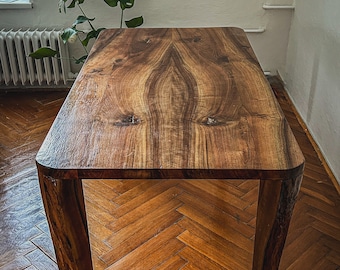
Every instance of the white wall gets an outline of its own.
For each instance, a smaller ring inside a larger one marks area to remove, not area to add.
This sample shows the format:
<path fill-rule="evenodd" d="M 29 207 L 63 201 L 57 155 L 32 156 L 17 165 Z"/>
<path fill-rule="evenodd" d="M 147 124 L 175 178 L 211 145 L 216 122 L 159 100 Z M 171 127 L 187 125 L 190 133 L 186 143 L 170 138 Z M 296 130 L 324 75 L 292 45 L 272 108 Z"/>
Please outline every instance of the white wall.
<path fill-rule="evenodd" d="M 295 105 L 308 127 L 312 135 L 315 139 L 339 182 L 340 184 L 340 0 L 334 0 L 323 1 L 317 0 L 300 0 L 296 2 L 296 9 L 293 17 L 291 31 L 289 40 L 286 69 L 283 76 L 286 83 L 286 87 Z"/>
<path fill-rule="evenodd" d="M 256 28 L 266 28 L 265 32 L 261 34 L 247 34 L 264 70 L 274 73 L 279 69 L 287 83 L 287 88 L 297 108 L 324 154 L 339 181 L 340 177 L 340 104 L 340 41 L 339 20 L 340 0 L 334 0 L 323 1 L 317 0 L 302 0 L 296 1 L 296 10 L 262 10 L 262 4 L 285 5 L 294 4 L 294 0 L 216 0 L 212 1 L 196 0 L 142 0 L 137 0 L 134 8 L 126 12 L 126 20 L 135 16 L 143 15 L 145 19 L 144 27 L 185 27 L 236 26 L 247 29 Z M 76 9 L 70 11 L 66 14 L 58 14 L 57 0 L 33 0 L 34 9 L 19 10 L 0 10 L 0 28 L 10 29 L 44 27 L 57 29 L 69 26 L 80 12 Z M 101 0 L 87 0 L 83 6 L 89 17 L 96 17 L 94 24 L 98 27 L 117 27 L 119 23 L 119 10 L 110 8 Z M 290 25 L 292 16 L 292 27 L 288 44 Z M 286 62 L 287 44 L 288 53 Z"/>
<path fill-rule="evenodd" d="M 126 20 L 135 16 L 143 15 L 145 19 L 144 27 L 193 27 L 224 26 L 237 26 L 243 28 L 266 28 L 266 32 L 259 34 L 248 34 L 250 40 L 264 70 L 275 73 L 277 69 L 282 69 L 284 65 L 286 57 L 286 51 L 292 11 L 262 10 L 263 3 L 284 4 L 291 4 L 294 0 L 236 0 L 216 0 L 212 1 L 196 0 L 136 0 L 134 8 L 126 12 Z M 32 0 L 34 8 L 31 10 L 0 10 L 0 28 L 19 28 L 36 27 L 59 28 L 69 26 L 80 12 L 76 9 L 73 9 L 77 12 L 69 12 L 67 15 L 58 13 L 57 0 Z M 119 27 L 119 10 L 108 7 L 103 0 L 87 0 L 83 6 L 89 17 L 96 17 L 94 24 L 99 27 Z"/>

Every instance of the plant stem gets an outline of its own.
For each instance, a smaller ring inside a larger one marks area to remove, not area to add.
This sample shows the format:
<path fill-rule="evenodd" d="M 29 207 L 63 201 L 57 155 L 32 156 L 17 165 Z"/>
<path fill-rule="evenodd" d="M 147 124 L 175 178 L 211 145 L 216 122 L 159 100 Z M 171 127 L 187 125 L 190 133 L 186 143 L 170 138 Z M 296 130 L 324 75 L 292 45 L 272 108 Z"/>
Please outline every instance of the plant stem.
<path fill-rule="evenodd" d="M 87 18 L 88 18 L 81 7 L 79 3 L 77 3 L 77 4 L 83 15 Z M 93 31 L 96 31 L 92 24 L 91 23 L 89 19 L 88 22 L 90 26 Z"/>
<path fill-rule="evenodd" d="M 88 55 L 88 51 L 86 47 L 87 46 L 84 46 L 78 34 L 77 33 L 77 37 L 80 42 L 82 45 L 87 55 Z"/>
<path fill-rule="evenodd" d="M 124 11 L 125 10 L 121 9 L 121 17 L 120 24 L 120 28 L 122 28 L 123 22 L 123 13 Z"/>

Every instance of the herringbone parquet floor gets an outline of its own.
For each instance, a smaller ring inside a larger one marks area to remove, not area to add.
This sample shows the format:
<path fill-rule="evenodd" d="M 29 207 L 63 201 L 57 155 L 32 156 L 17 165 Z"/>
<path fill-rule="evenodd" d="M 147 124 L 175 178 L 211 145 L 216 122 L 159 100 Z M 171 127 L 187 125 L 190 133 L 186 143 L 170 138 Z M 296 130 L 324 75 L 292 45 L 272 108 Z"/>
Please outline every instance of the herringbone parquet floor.
<path fill-rule="evenodd" d="M 258 186 L 258 181 L 208 181 L 198 180 L 182 181 L 178 180 L 156 181 L 131 180 L 127 181 L 112 181 L 84 180 L 84 189 L 92 252 L 95 269 L 137 269 L 141 270 L 156 269 L 230 269 L 234 270 L 251 269 L 252 255 Z M 0 270 L 29 269 L 53 270 L 58 268 L 55 262 L 55 258 L 43 209 L 34 161 L 34 157 L 66 94 L 62 92 L 31 92 L 0 94 Z M 290 229 L 280 268 L 300 270 L 308 269 L 333 270 L 340 270 L 340 197 L 330 180 L 307 137 L 298 122 L 279 84 L 273 79 L 272 84 L 280 103 L 306 157 L 305 175 L 292 220 Z"/>

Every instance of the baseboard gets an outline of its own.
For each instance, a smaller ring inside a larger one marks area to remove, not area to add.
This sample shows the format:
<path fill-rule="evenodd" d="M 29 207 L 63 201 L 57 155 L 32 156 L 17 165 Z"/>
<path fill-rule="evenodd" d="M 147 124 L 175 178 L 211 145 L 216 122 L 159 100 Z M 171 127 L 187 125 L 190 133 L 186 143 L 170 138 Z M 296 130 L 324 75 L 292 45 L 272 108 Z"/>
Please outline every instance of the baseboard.
<path fill-rule="evenodd" d="M 285 86 L 286 85 L 282 77 L 280 72 L 278 72 L 278 78 L 282 83 L 285 89 L 284 94 L 292 109 L 299 123 L 305 132 L 314 149 L 324 168 L 332 182 L 339 195 L 340 195 L 340 184 L 337 180 L 326 160 L 321 150 L 318 145 L 309 131 L 307 126 L 297 110 Z"/>

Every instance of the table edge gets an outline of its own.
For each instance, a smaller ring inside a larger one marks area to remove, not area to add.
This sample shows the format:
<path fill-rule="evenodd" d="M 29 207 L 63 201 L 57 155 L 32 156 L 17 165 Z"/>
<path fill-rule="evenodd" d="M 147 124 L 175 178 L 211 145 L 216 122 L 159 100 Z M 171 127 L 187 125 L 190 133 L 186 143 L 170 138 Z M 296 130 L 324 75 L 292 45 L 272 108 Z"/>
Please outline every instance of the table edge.
<path fill-rule="evenodd" d="M 128 168 L 124 169 L 96 168 L 54 168 L 41 164 L 36 160 L 38 172 L 45 176 L 50 178 L 63 180 L 72 179 L 245 179 L 278 180 L 290 179 L 298 177 L 302 175 L 304 170 L 305 161 L 293 168 L 279 170 L 261 169 L 192 169 L 188 168 L 178 169 L 161 169 L 157 168 L 153 169 L 144 169 Z"/>

